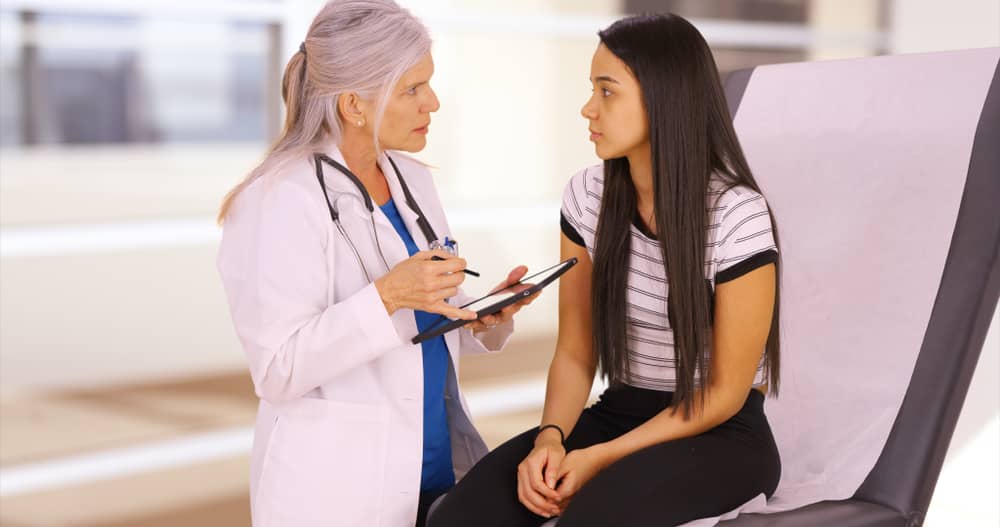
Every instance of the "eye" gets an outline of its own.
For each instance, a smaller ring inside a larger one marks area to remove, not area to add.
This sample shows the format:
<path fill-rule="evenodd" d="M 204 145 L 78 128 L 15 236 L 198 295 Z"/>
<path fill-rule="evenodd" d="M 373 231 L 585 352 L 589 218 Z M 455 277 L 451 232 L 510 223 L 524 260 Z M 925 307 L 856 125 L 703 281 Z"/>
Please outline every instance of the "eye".
<path fill-rule="evenodd" d="M 601 88 L 601 93 L 603 97 L 609 97 L 612 93 L 611 91 L 605 88 Z"/>
<path fill-rule="evenodd" d="M 417 91 L 417 88 L 418 87 L 414 86 L 407 89 L 405 93 L 409 95 L 416 95 Z"/>

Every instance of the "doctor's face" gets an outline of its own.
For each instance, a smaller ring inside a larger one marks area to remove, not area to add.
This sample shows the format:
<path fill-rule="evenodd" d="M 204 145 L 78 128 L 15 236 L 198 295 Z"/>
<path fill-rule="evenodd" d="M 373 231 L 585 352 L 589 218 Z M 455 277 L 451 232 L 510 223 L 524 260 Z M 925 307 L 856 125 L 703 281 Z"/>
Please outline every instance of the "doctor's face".
<path fill-rule="evenodd" d="M 625 157 L 640 148 L 649 149 L 648 121 L 639 83 L 625 63 L 611 52 L 604 44 L 600 44 L 594 54 L 591 65 L 590 79 L 593 89 L 592 95 L 580 111 L 589 122 L 590 141 L 594 142 L 597 156 L 603 160 Z"/>
<path fill-rule="evenodd" d="M 437 111 L 440 105 L 436 95 L 429 83 L 434 71 L 433 59 L 428 52 L 414 67 L 404 73 L 396 85 L 389 94 L 386 108 L 379 132 L 379 140 L 382 148 L 412 152 L 421 151 L 426 145 L 426 138 L 431 120 L 431 113 Z"/>

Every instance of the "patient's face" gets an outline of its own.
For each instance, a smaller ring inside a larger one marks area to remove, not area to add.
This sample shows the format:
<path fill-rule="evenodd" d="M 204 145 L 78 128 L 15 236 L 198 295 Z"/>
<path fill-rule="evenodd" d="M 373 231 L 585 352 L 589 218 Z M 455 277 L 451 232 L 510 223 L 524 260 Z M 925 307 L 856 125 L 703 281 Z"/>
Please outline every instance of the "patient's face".
<path fill-rule="evenodd" d="M 591 65 L 590 78 L 593 89 L 592 95 L 580 112 L 589 122 L 590 140 L 595 143 L 595 147 L 598 157 L 605 160 L 626 156 L 640 148 L 649 149 L 648 122 L 639 83 L 627 66 L 602 43 L 594 53 Z"/>

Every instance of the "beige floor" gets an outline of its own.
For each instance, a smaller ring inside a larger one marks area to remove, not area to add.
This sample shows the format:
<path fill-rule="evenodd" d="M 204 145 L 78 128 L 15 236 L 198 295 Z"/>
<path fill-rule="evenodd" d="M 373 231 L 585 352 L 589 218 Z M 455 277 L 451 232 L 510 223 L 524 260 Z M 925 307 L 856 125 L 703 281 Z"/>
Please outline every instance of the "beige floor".
<path fill-rule="evenodd" d="M 251 425 L 257 402 L 249 378 L 242 370 L 226 374 L 168 382 L 118 386 L 114 388 L 62 391 L 0 402 L 0 467 L 11 468 L 42 461 L 183 437 L 197 433 Z M 248 466 L 247 455 L 237 455 L 232 458 L 134 476 L 4 498 L 0 507 L 0 523 L 9 527 L 239 526 L 249 524 L 246 482 Z M 468 357 L 463 360 L 462 383 L 471 389 L 486 388 L 493 383 L 507 383 L 543 372 L 551 356 L 554 341 L 544 338 L 517 342 L 505 355 Z M 517 432 L 537 424 L 541 409 L 533 409 L 476 420 L 490 448 Z"/>
<path fill-rule="evenodd" d="M 257 403 L 247 373 L 237 370 L 208 376 L 157 382 L 144 381 L 104 388 L 61 390 L 9 397 L 0 402 L 0 465 L 4 471 L 41 462 L 159 442 L 203 433 L 251 426 Z M 0 525 L 12 527 L 114 527 L 137 526 L 162 527 L 241 526 L 249 524 L 247 489 L 248 458 L 242 451 L 210 461 L 118 478 L 0 498 Z M 988 489 L 996 489 L 997 429 L 996 404 L 997 402 L 997 319 L 970 390 L 969 398 L 951 445 L 926 524 L 933 527 L 997 525 L 995 494 Z M 463 360 L 462 383 L 471 392 L 537 380 L 551 358 L 554 338 L 515 338 L 504 354 L 468 357 Z M 538 423 L 541 408 L 526 409 L 476 418 L 476 423 L 490 447 Z"/>

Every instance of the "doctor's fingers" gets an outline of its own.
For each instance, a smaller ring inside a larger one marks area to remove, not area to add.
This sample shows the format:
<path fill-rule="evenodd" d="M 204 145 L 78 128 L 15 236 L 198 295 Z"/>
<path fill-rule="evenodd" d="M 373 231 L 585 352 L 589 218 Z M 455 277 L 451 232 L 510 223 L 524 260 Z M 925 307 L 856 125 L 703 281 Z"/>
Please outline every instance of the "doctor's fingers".
<path fill-rule="evenodd" d="M 454 289 L 461 285 L 464 281 L 465 277 L 464 273 L 457 273 L 450 275 L 438 275 L 433 273 L 425 272 L 422 271 L 415 274 L 411 274 L 407 276 L 408 286 L 412 294 L 428 297 L 431 295 L 437 295 L 441 290 L 448 289 Z M 448 298 L 448 296 L 440 296 L 436 298 Z"/>
<path fill-rule="evenodd" d="M 481 323 L 486 329 L 490 328 L 504 322 L 505 321 L 500 318 L 499 314 L 495 314 L 491 315 L 486 315 L 479 318 L 477 322 Z"/>
<path fill-rule="evenodd" d="M 429 262 L 421 264 L 420 272 L 415 276 L 421 281 L 421 286 L 422 290 L 434 290 L 446 287 L 456 287 L 462 284 L 466 277 L 465 273 L 458 271 L 454 272 L 446 271 L 439 267 L 431 267 Z M 432 262 L 436 264 L 444 262 Z"/>
<path fill-rule="evenodd" d="M 411 258 L 417 260 L 430 260 L 434 257 L 439 257 L 444 260 L 460 259 L 459 257 L 448 251 L 441 249 L 431 249 L 429 250 L 420 251 L 412 255 Z"/>
<path fill-rule="evenodd" d="M 438 273 L 460 271 L 466 268 L 467 264 L 465 259 L 442 250 L 436 249 L 437 250 L 424 251 L 416 253 L 410 258 L 414 260 L 420 261 L 434 268 L 440 269 Z"/>
<path fill-rule="evenodd" d="M 436 260 L 426 261 L 425 265 L 429 267 L 434 274 L 459 273 L 467 268 L 467 262 L 463 258 L 453 257 L 452 259 L 444 260 Z"/>
<path fill-rule="evenodd" d="M 449 298 L 456 296 L 459 291 L 457 287 L 444 287 L 446 288 L 434 289 L 430 288 L 422 290 L 412 297 L 415 309 L 426 311 L 439 308 L 440 304 L 448 305 L 444 301 Z"/>
<path fill-rule="evenodd" d="M 540 295 L 541 291 L 538 291 L 530 296 L 502 309 L 498 314 L 498 323 L 503 323 L 510 320 L 525 306 L 529 305 Z"/>
<path fill-rule="evenodd" d="M 527 274 L 528 268 L 522 265 L 517 267 L 509 273 L 507 279 L 496 286 L 491 292 L 491 294 L 507 288 L 517 283 Z"/>
<path fill-rule="evenodd" d="M 475 320 L 465 325 L 466 328 L 475 333 L 485 331 L 491 329 L 487 325 L 483 324 L 480 320 Z"/>
<path fill-rule="evenodd" d="M 509 307 L 513 308 L 512 314 L 517 312 L 525 306 L 529 305 L 535 301 L 540 295 L 542 291 L 538 291 L 526 298 L 525 298 L 520 301 Z"/>
<path fill-rule="evenodd" d="M 452 274 L 432 275 L 425 278 L 424 286 L 426 291 L 436 291 L 441 289 L 458 287 L 464 283 L 465 277 L 465 273 L 456 273 Z"/>
<path fill-rule="evenodd" d="M 431 303 L 426 306 L 420 308 L 420 310 L 432 313 L 440 314 L 452 319 L 470 320 L 474 320 L 478 317 L 475 312 L 458 308 L 450 305 L 443 301 L 443 299 L 438 301 L 435 303 Z"/>

